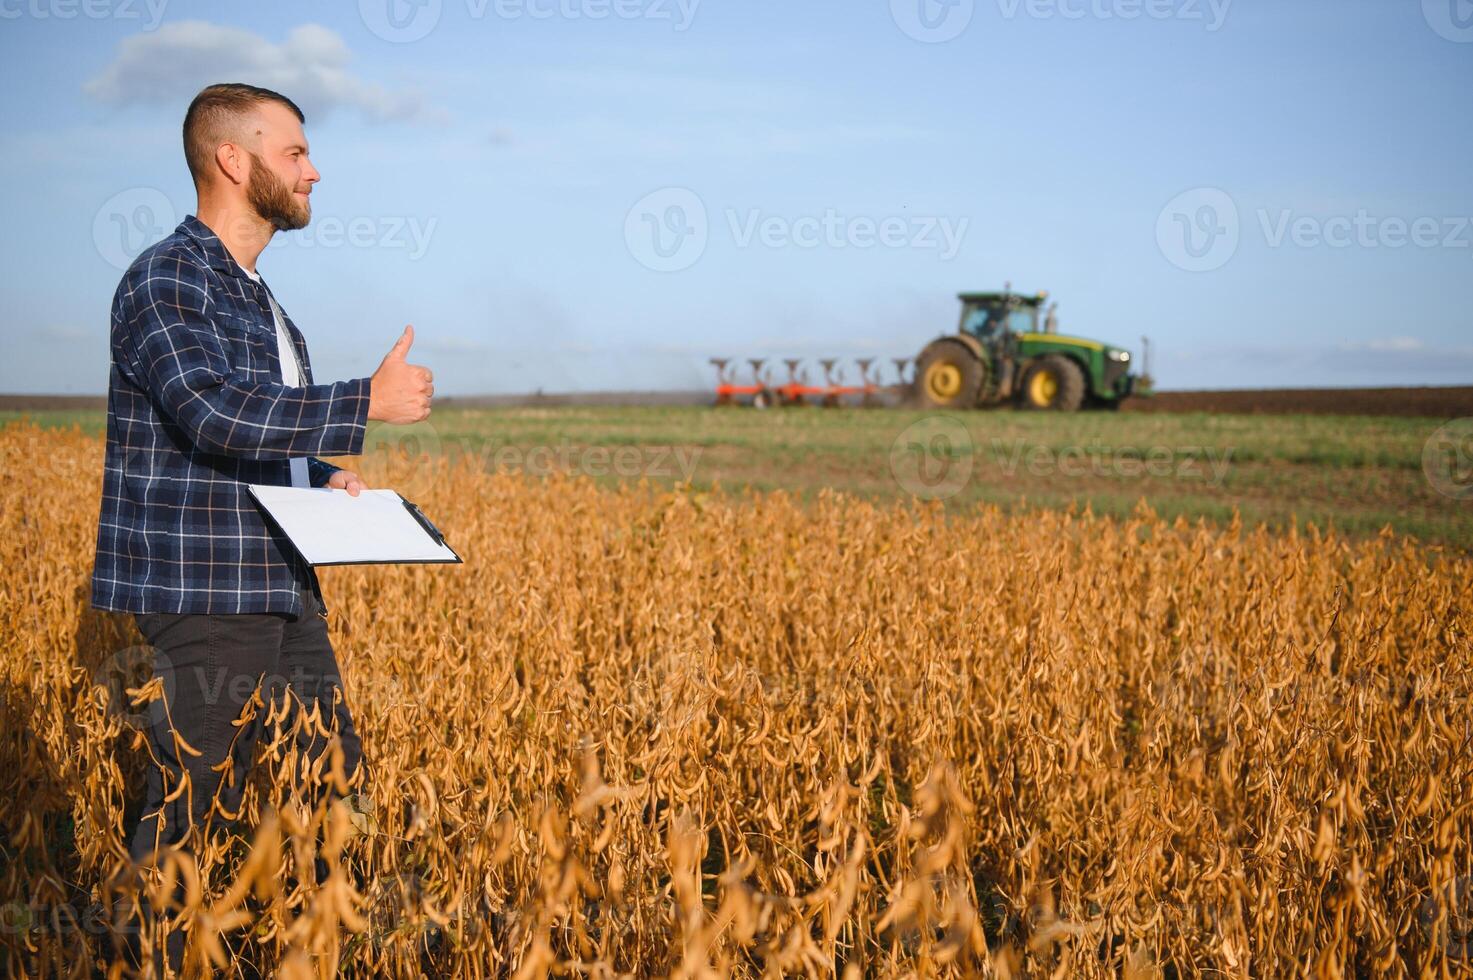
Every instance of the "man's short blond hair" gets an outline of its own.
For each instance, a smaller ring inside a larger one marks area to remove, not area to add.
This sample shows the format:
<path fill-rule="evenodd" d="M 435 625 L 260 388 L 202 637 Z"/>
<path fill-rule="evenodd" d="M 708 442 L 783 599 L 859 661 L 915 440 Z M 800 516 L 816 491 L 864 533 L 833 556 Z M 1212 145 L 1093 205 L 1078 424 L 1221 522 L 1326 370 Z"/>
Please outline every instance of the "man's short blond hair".
<path fill-rule="evenodd" d="M 183 124 L 183 141 L 187 164 L 196 187 L 200 187 L 213 171 L 215 151 L 221 143 L 239 140 L 242 117 L 263 103 L 276 102 L 291 110 L 300 121 L 305 123 L 305 117 L 301 109 L 287 97 L 274 91 L 242 83 L 222 83 L 208 86 L 200 91 L 190 103 Z"/>

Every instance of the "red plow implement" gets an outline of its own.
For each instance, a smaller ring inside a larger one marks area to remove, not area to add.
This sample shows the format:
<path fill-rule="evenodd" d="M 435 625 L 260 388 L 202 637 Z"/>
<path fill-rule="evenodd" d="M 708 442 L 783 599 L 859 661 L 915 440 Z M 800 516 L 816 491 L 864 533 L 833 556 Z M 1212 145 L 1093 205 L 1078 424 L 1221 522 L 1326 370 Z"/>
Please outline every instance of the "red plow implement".
<path fill-rule="evenodd" d="M 732 359 L 712 358 L 710 362 L 717 370 L 716 405 L 746 405 L 759 408 L 812 405 L 835 408 L 844 405 L 874 406 L 893 403 L 911 389 L 912 379 L 906 374 L 911 358 L 893 358 L 895 378 L 886 382 L 876 366 L 877 358 L 856 358 L 852 362 L 857 369 L 857 382 L 849 383 L 839 358 L 824 358 L 816 361 L 822 373 L 822 383 L 814 383 L 810 372 L 799 358 L 783 359 L 787 372 L 786 380 L 780 382 L 775 380 L 765 358 L 747 359 L 750 371 L 746 378 L 737 378 Z"/>

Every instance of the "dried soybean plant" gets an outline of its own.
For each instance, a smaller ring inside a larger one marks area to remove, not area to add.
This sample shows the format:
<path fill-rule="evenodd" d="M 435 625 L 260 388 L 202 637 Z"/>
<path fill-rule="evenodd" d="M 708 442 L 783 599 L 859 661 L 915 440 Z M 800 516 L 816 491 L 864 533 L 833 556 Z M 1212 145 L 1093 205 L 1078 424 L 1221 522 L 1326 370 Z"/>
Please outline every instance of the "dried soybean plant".
<path fill-rule="evenodd" d="M 438 460 L 420 495 L 468 560 L 464 566 L 324 568 L 332 629 L 366 755 L 361 783 L 345 803 L 312 802 L 293 788 L 290 740 L 264 746 L 238 821 L 167 861 L 147 897 L 175 909 L 195 968 L 285 976 L 869 977 L 1450 976 L 1473 974 L 1473 670 L 1469 559 L 1388 535 L 1371 540 L 1163 520 L 1144 506 L 1124 521 L 1081 512 L 945 512 L 934 505 L 878 506 L 828 492 L 813 500 L 503 475 Z M 97 484 L 101 441 L 18 423 L 0 431 L 0 623 L 0 905 L 4 966 L 11 975 L 131 975 L 110 927 L 138 905 L 121 829 L 148 762 L 130 720 L 149 696 L 132 622 L 86 605 L 97 498 L 46 489 Z M 383 463 L 371 457 L 360 467 L 372 484 Z"/>

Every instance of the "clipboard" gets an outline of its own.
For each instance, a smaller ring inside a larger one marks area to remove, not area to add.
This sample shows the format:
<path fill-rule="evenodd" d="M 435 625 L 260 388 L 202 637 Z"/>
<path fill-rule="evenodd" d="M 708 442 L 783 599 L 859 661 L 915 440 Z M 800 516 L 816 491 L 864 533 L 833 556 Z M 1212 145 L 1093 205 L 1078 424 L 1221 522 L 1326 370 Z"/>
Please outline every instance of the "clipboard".
<path fill-rule="evenodd" d="M 356 497 L 341 489 L 246 484 L 249 491 L 268 518 L 286 535 L 306 562 L 312 566 L 400 563 L 423 564 L 445 564 L 464 563 L 458 554 L 446 543 L 444 535 L 415 504 L 390 489 L 365 489 Z"/>

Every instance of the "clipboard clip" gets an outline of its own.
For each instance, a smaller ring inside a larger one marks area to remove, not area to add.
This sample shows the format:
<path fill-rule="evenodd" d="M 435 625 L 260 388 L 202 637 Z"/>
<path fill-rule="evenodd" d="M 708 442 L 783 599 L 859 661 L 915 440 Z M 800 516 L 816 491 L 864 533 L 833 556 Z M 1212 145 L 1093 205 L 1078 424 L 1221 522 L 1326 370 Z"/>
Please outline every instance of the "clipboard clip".
<path fill-rule="evenodd" d="M 445 539 L 443 534 L 436 527 L 420 510 L 415 504 L 401 497 L 402 502 L 414 518 L 425 530 L 437 545 L 443 545 Z"/>

